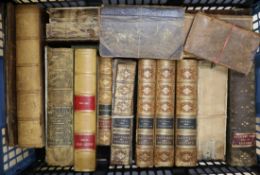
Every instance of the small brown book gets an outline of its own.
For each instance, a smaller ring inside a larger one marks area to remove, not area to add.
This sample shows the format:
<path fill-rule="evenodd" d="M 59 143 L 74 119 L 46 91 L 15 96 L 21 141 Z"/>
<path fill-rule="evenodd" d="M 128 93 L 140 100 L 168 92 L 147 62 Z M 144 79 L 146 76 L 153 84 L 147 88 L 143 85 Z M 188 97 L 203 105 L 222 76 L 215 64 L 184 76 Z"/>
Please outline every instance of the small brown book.
<path fill-rule="evenodd" d="M 42 66 L 43 62 L 42 58 L 41 37 L 42 34 L 41 29 L 41 9 L 34 5 L 17 5 L 16 8 L 16 79 L 17 101 L 18 134 L 18 143 L 20 147 L 35 147 L 39 148 L 44 146 L 44 121 L 43 98 L 43 75 Z"/>
<path fill-rule="evenodd" d="M 197 145 L 196 141 L 197 133 L 197 83 L 198 65 L 197 60 L 193 59 L 184 59 L 177 62 L 177 72 L 176 95 L 176 119 L 175 142 L 175 146 L 176 151 L 175 158 L 175 165 L 178 167 L 191 167 L 197 165 Z"/>
<path fill-rule="evenodd" d="M 125 60 L 119 59 L 115 59 L 113 63 L 113 89 L 112 112 L 112 133 L 111 154 L 111 158 L 110 163 L 113 165 L 130 165 L 132 162 L 132 155 L 133 121 L 134 114 L 133 113 L 133 100 L 135 80 L 136 70 L 136 63 L 134 60 L 124 59 Z"/>
<path fill-rule="evenodd" d="M 246 74 L 248 74 L 252 67 L 253 63 L 253 59 L 256 52 L 259 46 L 260 36 L 252 31 L 241 28 L 235 25 L 218 19 L 212 16 L 207 15 L 203 13 L 196 13 L 194 20 L 185 44 L 184 51 L 185 51 L 194 55 L 197 57 L 205 59 L 217 64 L 223 65 L 233 70 Z"/>
<path fill-rule="evenodd" d="M 112 105 L 112 58 L 106 58 L 100 57 L 99 60 L 99 72 L 98 81 L 99 85 L 98 86 L 99 90 L 98 95 L 98 112 L 97 131 L 97 144 L 100 145 L 110 145 L 111 141 L 111 125 Z"/>
<path fill-rule="evenodd" d="M 156 76 L 156 60 L 148 59 L 141 59 L 138 63 L 138 92 L 137 105 L 136 138 L 136 163 L 138 167 L 153 167 L 154 161 L 154 128 L 155 106 L 155 98 Z"/>
<path fill-rule="evenodd" d="M 89 172 L 91 171 L 95 171 L 96 165 L 96 66 L 97 58 L 96 53 L 97 53 L 96 49 L 90 48 L 75 48 L 74 83 L 74 171 L 85 171 Z"/>
<path fill-rule="evenodd" d="M 157 60 L 157 70 L 156 91 L 155 126 L 155 142 L 154 149 L 155 155 L 154 166 L 159 167 L 170 167 L 174 165 L 174 122 L 175 100 L 175 80 L 176 62 L 172 60 Z"/>
<path fill-rule="evenodd" d="M 47 71 L 47 119 L 47 134 L 46 157 L 46 161 L 49 165 L 58 166 L 66 166 L 73 165 L 73 82 L 74 78 L 73 73 L 73 49 L 69 48 L 47 48 L 47 65 L 46 63 Z"/>

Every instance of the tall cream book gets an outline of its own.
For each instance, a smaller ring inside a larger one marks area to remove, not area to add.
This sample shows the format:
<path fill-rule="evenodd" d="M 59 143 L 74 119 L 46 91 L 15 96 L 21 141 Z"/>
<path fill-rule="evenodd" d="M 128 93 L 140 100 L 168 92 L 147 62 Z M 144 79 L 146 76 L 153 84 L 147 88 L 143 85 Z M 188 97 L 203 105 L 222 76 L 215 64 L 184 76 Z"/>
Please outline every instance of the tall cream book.
<path fill-rule="evenodd" d="M 43 62 L 42 58 L 41 37 L 42 33 L 41 20 L 41 10 L 37 6 L 33 5 L 18 5 L 16 8 L 16 79 L 17 101 L 18 134 L 18 143 L 20 147 L 35 147 L 39 148 L 44 146 L 44 122 L 43 99 L 43 75 L 42 66 Z"/>
<path fill-rule="evenodd" d="M 74 87 L 74 171 L 95 171 L 96 165 L 96 71 L 97 55 L 96 57 L 97 50 L 90 48 L 75 48 Z"/>

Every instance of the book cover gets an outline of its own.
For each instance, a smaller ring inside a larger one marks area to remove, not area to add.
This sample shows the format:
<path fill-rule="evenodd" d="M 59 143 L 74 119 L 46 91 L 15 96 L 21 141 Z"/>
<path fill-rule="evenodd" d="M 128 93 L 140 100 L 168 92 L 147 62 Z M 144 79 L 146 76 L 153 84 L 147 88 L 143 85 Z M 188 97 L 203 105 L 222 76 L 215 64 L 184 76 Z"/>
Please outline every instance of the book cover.
<path fill-rule="evenodd" d="M 97 75 L 96 77 L 97 50 L 92 48 L 75 48 L 74 75 L 74 171 L 95 171 L 96 165 L 96 81 Z"/>
<path fill-rule="evenodd" d="M 142 59 L 138 61 L 138 88 L 137 109 L 136 132 L 136 163 L 138 167 L 153 167 L 154 161 L 154 129 L 155 107 L 155 103 L 156 73 L 156 60 L 146 59 Z"/>
<path fill-rule="evenodd" d="M 197 138 L 198 160 L 221 160 L 225 161 L 226 149 L 226 135 L 227 113 L 227 99 L 228 69 L 223 66 L 213 64 L 207 61 L 200 60 L 198 63 L 198 105 L 197 128 Z"/>
<path fill-rule="evenodd" d="M 175 80 L 176 62 L 171 60 L 157 60 L 157 68 L 156 75 L 157 73 L 156 86 L 156 95 L 155 128 L 155 143 L 154 148 L 155 156 L 154 165 L 157 167 L 170 167 L 174 165 L 174 129 L 175 95 Z"/>
<path fill-rule="evenodd" d="M 98 96 L 98 111 L 97 132 L 97 144 L 100 145 L 105 145 L 107 146 L 111 144 L 111 125 L 112 105 L 112 63 L 113 59 L 112 58 L 108 58 L 100 57 L 99 60 L 99 66 L 98 89 L 99 87 Z"/>
<path fill-rule="evenodd" d="M 17 102 L 18 133 L 18 143 L 20 147 L 37 147 L 39 148 L 44 146 L 44 121 L 43 98 L 43 73 L 42 68 L 43 62 L 42 58 L 41 37 L 42 33 L 41 20 L 41 9 L 36 6 L 32 5 L 17 5 L 16 8 L 16 80 Z"/>
<path fill-rule="evenodd" d="M 256 104 L 256 151 L 258 158 L 258 165 L 260 162 L 260 57 L 259 53 L 258 53 L 255 59 L 255 73 L 256 89 L 256 100 L 255 98 Z"/>
<path fill-rule="evenodd" d="M 133 96 L 135 84 L 136 66 L 136 62 L 132 60 L 127 59 L 121 60 L 123 59 L 115 59 L 113 63 L 113 88 L 112 111 L 112 134 L 111 153 L 111 157 L 110 164 L 115 165 L 130 165 L 132 162 L 132 149 L 133 131 L 133 116 L 134 118 L 133 109 Z"/>
<path fill-rule="evenodd" d="M 255 99 L 255 69 L 253 68 L 247 76 L 243 74 L 233 71 L 229 71 L 229 109 L 228 113 L 229 117 L 227 129 L 228 129 L 227 146 L 227 161 L 230 165 L 235 166 L 252 166 L 256 164 L 256 122 Z"/>
<path fill-rule="evenodd" d="M 184 59 L 177 62 L 177 71 L 176 94 L 176 118 L 175 141 L 175 146 L 176 151 L 175 158 L 175 165 L 178 167 L 191 167 L 197 165 L 197 107 L 197 89 L 198 69 L 198 65 L 197 60 L 193 59 Z"/>
<path fill-rule="evenodd" d="M 47 133 L 46 156 L 46 161 L 49 165 L 58 166 L 66 166 L 73 165 L 73 79 L 74 81 L 73 70 L 74 65 L 73 62 L 73 49 L 69 48 L 47 48 L 47 88 L 47 119 Z"/>

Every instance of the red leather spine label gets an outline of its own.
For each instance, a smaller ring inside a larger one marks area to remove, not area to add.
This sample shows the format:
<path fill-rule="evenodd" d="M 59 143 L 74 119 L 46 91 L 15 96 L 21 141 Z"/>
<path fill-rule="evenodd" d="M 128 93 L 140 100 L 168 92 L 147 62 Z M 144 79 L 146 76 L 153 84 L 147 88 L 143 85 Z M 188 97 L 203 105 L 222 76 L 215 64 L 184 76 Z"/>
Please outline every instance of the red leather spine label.
<path fill-rule="evenodd" d="M 91 149 L 95 150 L 96 148 L 96 141 L 95 134 L 74 134 L 74 148 L 77 149 Z"/>
<path fill-rule="evenodd" d="M 232 143 L 232 147 L 250 147 L 255 146 L 256 138 L 256 134 L 254 133 L 234 133 L 233 136 Z"/>
<path fill-rule="evenodd" d="M 75 96 L 74 99 L 74 109 L 77 110 L 95 110 L 96 108 L 95 96 Z"/>

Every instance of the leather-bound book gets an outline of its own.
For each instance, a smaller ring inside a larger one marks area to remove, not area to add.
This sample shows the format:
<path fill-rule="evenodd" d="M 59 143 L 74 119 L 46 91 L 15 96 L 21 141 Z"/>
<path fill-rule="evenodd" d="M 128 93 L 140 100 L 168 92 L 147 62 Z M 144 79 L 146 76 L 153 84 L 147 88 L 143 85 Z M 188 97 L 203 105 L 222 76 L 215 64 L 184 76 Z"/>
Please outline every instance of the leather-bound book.
<path fill-rule="evenodd" d="M 228 69 L 223 66 L 213 64 L 207 61 L 200 60 L 198 66 L 198 105 L 197 128 L 197 136 L 198 160 L 225 160 L 226 146 L 226 131 L 227 109 L 227 93 L 228 73 Z"/>
<path fill-rule="evenodd" d="M 20 147 L 44 147 L 44 122 L 43 99 L 43 75 L 42 66 L 43 62 L 42 58 L 41 37 L 42 34 L 41 29 L 41 9 L 34 5 L 17 5 L 16 8 L 16 79 L 17 101 L 18 132 L 18 143 Z"/>
<path fill-rule="evenodd" d="M 68 166 L 73 164 L 73 79 L 73 49 L 69 48 L 47 48 L 47 88 L 47 119 L 47 134 L 46 157 L 46 161 L 49 165 L 60 166 Z"/>
<path fill-rule="evenodd" d="M 74 86 L 74 171 L 94 171 L 96 167 L 96 66 L 97 58 L 96 53 L 97 53 L 96 49 L 90 48 L 79 48 L 75 49 Z"/>
<path fill-rule="evenodd" d="M 136 140 L 136 163 L 138 167 L 153 167 L 154 161 L 154 128 L 155 106 L 155 97 L 156 75 L 156 60 L 148 59 L 141 59 L 138 63 L 138 92 L 137 105 Z"/>
<path fill-rule="evenodd" d="M 251 31 L 247 29 L 244 29 L 226 21 L 220 20 L 213 16 L 206 15 L 202 13 L 196 13 L 194 20 L 185 44 L 184 51 L 185 51 L 194 55 L 197 57 L 202 58 L 208 60 L 217 64 L 223 65 L 233 70 L 246 74 L 248 74 L 254 62 L 252 61 L 259 46 L 260 39 L 260 35 Z"/>
<path fill-rule="evenodd" d="M 193 59 L 185 59 L 177 62 L 177 72 L 176 95 L 176 119 L 175 142 L 175 146 L 176 151 L 175 158 L 175 162 L 176 166 L 181 167 L 189 167 L 197 165 L 197 146 L 196 142 L 197 134 L 197 83 L 198 65 L 197 60 Z"/>
<path fill-rule="evenodd" d="M 227 153 L 227 161 L 230 165 L 235 166 L 251 166 L 256 164 L 256 122 L 255 99 L 255 71 L 254 67 L 247 76 L 240 73 L 234 71 L 230 71 L 229 74 L 229 119 L 227 128 L 228 130 L 227 144 L 228 148 Z"/>
<path fill-rule="evenodd" d="M 97 144 L 100 145 L 110 145 L 111 141 L 111 124 L 112 104 L 112 58 L 106 58 L 100 57 L 99 60 L 99 73 L 98 81 L 99 85 L 98 98 L 98 111 L 97 132 Z"/>
<path fill-rule="evenodd" d="M 255 76 L 256 82 L 256 100 L 255 98 L 256 104 L 256 151 L 258 158 L 258 164 L 260 164 L 260 58 L 258 53 L 257 56 L 255 60 L 255 72 L 256 78 Z"/>
<path fill-rule="evenodd" d="M 5 33 L 7 39 L 5 41 L 4 55 L 5 73 L 5 86 L 6 110 L 7 132 L 8 138 L 7 136 L 8 145 L 11 146 L 17 145 L 18 141 L 17 122 L 17 116 L 16 85 L 16 81 L 14 81 L 16 78 L 16 64 L 15 49 L 16 51 L 15 44 L 15 6 L 14 4 L 10 2 L 11 3 L 7 3 L 6 10 L 6 24 L 4 28 Z"/>
<path fill-rule="evenodd" d="M 157 167 L 170 167 L 174 165 L 174 127 L 175 95 L 175 80 L 176 62 L 171 60 L 157 60 L 157 66 L 156 95 L 155 128 L 155 143 L 154 148 L 155 156 L 154 165 Z"/>
<path fill-rule="evenodd" d="M 136 62 L 133 60 L 125 59 L 123 60 L 119 59 L 115 59 L 113 63 L 113 88 L 112 111 L 112 133 L 111 154 L 111 158 L 110 163 L 113 165 L 130 165 L 132 162 L 132 155 L 133 121 L 134 114 L 133 113 L 133 97 L 135 81 L 136 67 Z"/>

